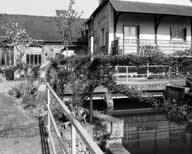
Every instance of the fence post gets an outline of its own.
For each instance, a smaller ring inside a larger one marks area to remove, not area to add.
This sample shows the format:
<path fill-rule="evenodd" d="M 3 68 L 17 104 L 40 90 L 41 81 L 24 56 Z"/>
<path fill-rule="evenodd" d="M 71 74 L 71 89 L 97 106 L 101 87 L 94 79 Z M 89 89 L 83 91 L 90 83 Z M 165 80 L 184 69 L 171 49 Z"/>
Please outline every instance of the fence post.
<path fill-rule="evenodd" d="M 71 148 L 72 154 L 76 154 L 76 130 L 74 126 L 72 124 L 71 129 L 71 140 L 72 138 L 71 142 L 71 146 L 72 150 Z"/>
<path fill-rule="evenodd" d="M 169 65 L 169 85 L 171 82 L 171 67 Z"/>
<path fill-rule="evenodd" d="M 149 64 L 147 64 L 147 77 L 148 79 L 150 75 L 149 68 Z"/>
<path fill-rule="evenodd" d="M 48 132 L 50 132 L 50 127 L 51 123 L 50 114 L 48 112 L 48 125 L 47 123 Z M 47 89 L 47 95 L 48 99 L 47 97 L 48 103 L 47 105 L 49 108 L 50 104 L 50 91 L 51 90 Z"/>
<path fill-rule="evenodd" d="M 128 77 L 129 79 L 128 72 L 129 74 L 128 70 L 128 66 L 126 66 L 126 82 L 128 85 Z"/>
<path fill-rule="evenodd" d="M 49 112 L 48 113 L 48 122 L 47 126 L 48 134 L 48 138 L 49 146 L 51 142 L 52 149 L 54 154 L 57 154 L 56 150 L 54 144 L 53 146 L 54 142 L 51 134 L 51 118 Z M 47 108 L 49 108 L 51 103 L 50 96 L 50 91 L 48 87 L 47 88 L 47 97 L 48 103 L 47 104 Z"/>
<path fill-rule="evenodd" d="M 89 106 L 90 118 L 90 123 L 92 123 L 93 119 L 93 92 L 90 92 L 90 102 Z"/>

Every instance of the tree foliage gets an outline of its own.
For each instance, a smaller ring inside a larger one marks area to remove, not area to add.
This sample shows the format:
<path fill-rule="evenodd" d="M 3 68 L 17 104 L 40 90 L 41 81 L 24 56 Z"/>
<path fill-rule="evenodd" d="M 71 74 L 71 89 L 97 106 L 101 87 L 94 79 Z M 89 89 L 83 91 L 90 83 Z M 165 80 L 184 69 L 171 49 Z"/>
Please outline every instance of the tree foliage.
<path fill-rule="evenodd" d="M 2 25 L 0 25 L 0 27 L 4 32 L 5 35 L 4 36 L 2 41 L 1 42 L 1 47 L 5 48 L 10 47 L 16 48 L 17 50 L 17 63 L 21 63 L 22 59 L 23 56 L 25 51 L 24 49 L 29 45 L 32 40 L 29 36 L 26 30 L 27 29 L 22 28 L 19 24 L 15 19 L 10 19 L 6 24 Z"/>
<path fill-rule="evenodd" d="M 79 21 L 81 14 L 74 9 L 75 0 L 70 0 L 68 8 L 64 10 L 56 10 L 56 24 L 58 29 L 58 33 L 61 38 L 62 42 L 63 40 L 64 48 L 68 47 L 72 42 L 74 37 L 75 38 L 78 34 L 76 33 L 78 33 L 81 27 L 81 24 L 80 26 Z"/>

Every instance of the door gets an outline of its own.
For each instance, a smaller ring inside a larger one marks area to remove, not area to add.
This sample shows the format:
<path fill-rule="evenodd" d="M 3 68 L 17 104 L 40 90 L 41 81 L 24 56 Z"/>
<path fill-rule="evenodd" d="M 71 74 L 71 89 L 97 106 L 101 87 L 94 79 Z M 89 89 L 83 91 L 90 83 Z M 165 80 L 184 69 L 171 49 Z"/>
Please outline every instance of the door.
<path fill-rule="evenodd" d="M 123 29 L 123 44 L 124 54 L 135 54 L 137 53 L 138 45 L 138 40 L 139 32 L 138 28 L 139 30 L 138 26 L 124 26 Z"/>

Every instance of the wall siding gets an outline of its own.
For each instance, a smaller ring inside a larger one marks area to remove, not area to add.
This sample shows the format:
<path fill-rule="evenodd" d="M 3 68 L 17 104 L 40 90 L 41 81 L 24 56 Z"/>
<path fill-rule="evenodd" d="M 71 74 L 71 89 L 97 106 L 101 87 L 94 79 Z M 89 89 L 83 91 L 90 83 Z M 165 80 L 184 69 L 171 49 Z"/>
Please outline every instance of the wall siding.
<path fill-rule="evenodd" d="M 101 29 L 104 28 L 105 30 L 105 42 L 106 46 L 105 49 L 107 53 L 108 51 L 108 44 L 109 40 L 108 36 L 109 32 L 109 5 L 105 5 L 95 17 L 94 15 L 94 19 L 91 21 L 94 22 L 90 24 L 92 24 L 92 32 L 91 32 L 94 38 L 94 54 L 97 54 L 101 52 L 100 49 L 102 47 L 101 42 Z"/>
<path fill-rule="evenodd" d="M 169 16 L 165 16 L 167 17 L 164 17 L 158 29 L 157 36 L 158 43 L 160 50 L 161 51 L 167 54 L 171 54 L 175 51 L 183 51 L 186 49 L 190 49 L 191 45 L 191 33 L 190 22 L 189 18 L 183 17 Z M 123 13 L 119 18 L 116 33 L 116 38 L 120 40 L 119 43 L 120 49 L 123 50 L 123 26 L 139 26 L 139 30 L 140 32 L 139 37 L 140 41 L 140 45 L 147 45 L 151 44 L 154 45 L 155 41 L 154 42 L 155 37 L 154 32 L 154 24 L 153 15 L 133 14 L 127 13 Z M 170 41 L 170 26 L 183 27 L 187 28 L 187 38 L 186 42 L 179 41 Z M 130 45 L 130 51 L 132 47 Z M 125 51 L 124 54 L 128 54 Z"/>

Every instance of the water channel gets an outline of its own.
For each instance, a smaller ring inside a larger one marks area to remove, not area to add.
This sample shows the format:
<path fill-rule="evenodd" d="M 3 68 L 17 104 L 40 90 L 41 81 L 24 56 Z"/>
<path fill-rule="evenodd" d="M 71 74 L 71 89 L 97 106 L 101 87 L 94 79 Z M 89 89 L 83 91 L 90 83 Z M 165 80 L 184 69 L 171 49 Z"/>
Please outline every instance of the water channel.
<path fill-rule="evenodd" d="M 151 112 L 149 113 L 147 109 L 146 111 L 147 112 L 137 113 L 139 112 L 129 114 L 125 114 L 115 115 L 116 117 L 124 120 L 124 136 L 123 143 L 125 148 L 132 154 L 192 154 L 192 133 L 187 132 L 186 130 L 186 126 L 184 125 L 169 121 L 166 117 L 166 114 L 161 112 Z M 140 105 L 136 103 L 134 107 L 134 105 L 127 105 L 125 106 L 133 107 L 133 109 L 137 109 L 139 105 L 140 106 L 145 107 L 141 109 L 147 108 L 146 109 L 151 106 L 148 106 Z M 120 108 L 120 105 L 118 105 L 117 108 Z M 118 104 L 122 104 L 119 101 L 118 102 Z M 121 108 L 123 107 L 122 105 Z"/>
<path fill-rule="evenodd" d="M 118 114 L 112 115 L 116 117 L 124 120 L 124 135 L 123 144 L 126 149 L 132 154 L 192 154 L 192 133 L 186 132 L 185 125 L 169 121 L 166 117 L 166 114 L 161 112 L 151 112 L 149 113 L 147 109 L 152 106 L 138 102 L 133 103 L 127 100 L 115 100 L 114 109 L 117 110 L 129 110 L 146 109 L 146 112 L 138 113 L 139 112 L 134 113 L 132 112 L 128 114 L 124 113 L 122 114 Z M 100 102 L 95 103 L 94 108 L 102 111 L 106 105 L 100 105 L 104 102 L 100 101 Z"/>

